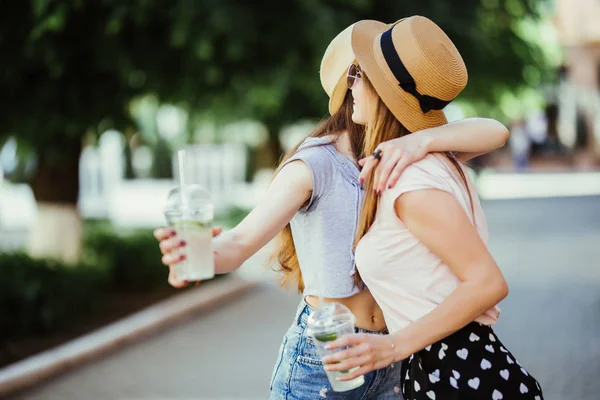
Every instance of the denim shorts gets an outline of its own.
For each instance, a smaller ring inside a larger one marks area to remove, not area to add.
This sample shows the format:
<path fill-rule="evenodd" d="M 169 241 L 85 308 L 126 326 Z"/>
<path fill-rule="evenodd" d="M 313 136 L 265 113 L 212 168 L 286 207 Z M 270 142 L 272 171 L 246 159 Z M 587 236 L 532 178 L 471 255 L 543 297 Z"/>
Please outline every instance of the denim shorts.
<path fill-rule="evenodd" d="M 293 324 L 288 330 L 283 339 L 276 364 L 272 375 L 270 387 L 270 400 L 296 400 L 329 399 L 377 399 L 386 400 L 391 399 L 402 400 L 401 385 L 401 370 L 399 362 L 392 366 L 365 374 L 365 384 L 355 389 L 344 392 L 333 392 L 312 338 L 306 334 L 307 318 L 315 310 L 303 300 L 299 306 Z M 387 331 L 371 332 L 363 329 L 355 328 L 356 333 L 361 332 L 380 334 L 387 334 Z"/>

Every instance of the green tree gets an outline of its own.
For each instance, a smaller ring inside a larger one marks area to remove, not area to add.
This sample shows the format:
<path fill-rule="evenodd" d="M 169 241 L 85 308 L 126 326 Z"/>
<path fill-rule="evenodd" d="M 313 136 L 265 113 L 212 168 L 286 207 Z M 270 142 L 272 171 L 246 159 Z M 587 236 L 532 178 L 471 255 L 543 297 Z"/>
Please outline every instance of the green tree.
<path fill-rule="evenodd" d="M 464 96 L 493 104 L 502 90 L 522 85 L 525 75 L 544 77 L 542 53 L 519 33 L 519 21 L 538 18 L 540 0 L 465 0 L 455 1 L 423 0 L 410 2 L 381 0 L 119 0 L 85 1 L 25 0 L 4 5 L 0 18 L 0 53 L 3 57 L 0 86 L 3 96 L 0 135 L 15 135 L 34 149 L 38 166 L 30 181 L 41 211 L 48 205 L 60 204 L 75 213 L 78 190 L 78 164 L 83 136 L 113 127 L 122 131 L 134 124 L 128 112 L 129 103 L 141 94 L 154 93 L 159 101 L 185 105 L 191 114 L 209 112 L 222 119 L 253 118 L 263 121 L 269 129 L 273 154 L 278 157 L 280 148 L 277 138 L 281 126 L 299 119 L 320 117 L 326 113 L 326 98 L 319 84 L 318 71 L 322 54 L 330 40 L 341 30 L 356 20 L 368 18 L 391 22 L 402 17 L 417 14 L 428 16 L 441 25 L 454 41 L 464 57 L 470 72 L 470 82 Z M 50 223 L 38 237 L 56 237 L 58 230 L 71 229 Z M 61 256 L 61 251 L 37 247 L 39 255 Z"/>

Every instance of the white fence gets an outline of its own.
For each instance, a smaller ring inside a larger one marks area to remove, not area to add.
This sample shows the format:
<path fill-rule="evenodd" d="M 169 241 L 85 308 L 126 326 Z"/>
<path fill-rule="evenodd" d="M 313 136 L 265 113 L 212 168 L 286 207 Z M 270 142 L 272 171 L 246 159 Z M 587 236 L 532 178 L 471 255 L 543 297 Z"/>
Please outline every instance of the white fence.
<path fill-rule="evenodd" d="M 197 183 L 208 189 L 215 204 L 225 208 L 233 205 L 237 191 L 244 185 L 246 176 L 247 154 L 246 148 L 242 145 L 228 144 L 208 144 L 206 145 L 195 145 L 186 147 L 185 179 L 187 183 Z M 173 160 L 174 181 L 179 182 L 179 172 L 178 159 L 175 155 Z"/>
<path fill-rule="evenodd" d="M 106 218 L 119 227 L 153 227 L 164 225 L 163 208 L 168 191 L 177 185 L 178 175 L 176 152 L 173 158 L 173 167 L 175 178 L 166 180 L 144 179 L 124 180 L 124 138 L 117 132 L 107 132 L 101 137 L 98 147 L 87 147 L 83 150 L 80 160 L 79 195 L 78 206 L 83 217 L 88 218 Z M 187 181 L 201 184 L 210 191 L 218 213 L 236 205 L 241 205 L 251 197 L 252 190 L 245 182 L 247 159 L 247 150 L 244 144 L 211 144 L 186 147 L 197 156 L 188 159 Z M 12 185 L 5 182 L 0 184 L 0 231 L 29 231 L 35 220 L 37 211 L 31 190 L 27 185 Z"/>
<path fill-rule="evenodd" d="M 168 191 L 178 184 L 178 168 L 176 152 L 173 159 L 174 180 L 164 180 L 146 179 L 124 180 L 123 140 L 120 135 L 110 132 L 103 135 L 99 148 L 87 148 L 82 155 L 80 163 L 80 186 L 79 207 L 83 217 L 107 218 L 117 226 L 154 227 L 165 223 L 162 211 Z M 193 156 L 186 159 L 186 182 L 202 184 L 210 192 L 218 213 L 236 204 L 237 193 L 245 188 L 247 150 L 244 145 L 230 144 L 209 144 L 185 147 Z"/>

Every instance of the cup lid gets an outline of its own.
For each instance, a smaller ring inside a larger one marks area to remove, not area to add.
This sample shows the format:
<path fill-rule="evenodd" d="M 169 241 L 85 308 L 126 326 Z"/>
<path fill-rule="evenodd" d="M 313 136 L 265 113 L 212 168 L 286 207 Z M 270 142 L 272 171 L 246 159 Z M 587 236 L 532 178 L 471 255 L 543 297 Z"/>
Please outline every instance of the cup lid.
<path fill-rule="evenodd" d="M 317 309 L 308 317 L 308 329 L 312 332 L 322 331 L 334 328 L 341 323 L 351 320 L 354 322 L 355 317 L 349 308 L 348 308 L 342 304 L 333 302 L 334 303 L 326 303 L 324 306 Z"/>
<path fill-rule="evenodd" d="M 164 210 L 165 213 L 180 213 L 185 210 L 196 210 L 203 209 L 207 207 L 212 207 L 213 204 L 209 193 L 203 186 L 196 184 L 187 184 L 183 188 L 179 187 L 173 189 L 169 192 Z"/>

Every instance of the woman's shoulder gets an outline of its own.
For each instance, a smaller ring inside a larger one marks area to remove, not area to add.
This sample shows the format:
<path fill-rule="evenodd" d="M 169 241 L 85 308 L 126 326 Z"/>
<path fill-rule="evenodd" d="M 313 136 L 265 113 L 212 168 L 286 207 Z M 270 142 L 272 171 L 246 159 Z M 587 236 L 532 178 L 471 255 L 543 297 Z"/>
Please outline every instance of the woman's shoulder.
<path fill-rule="evenodd" d="M 420 190 L 435 189 L 451 192 L 452 190 L 450 182 L 452 166 L 446 156 L 442 154 L 429 154 L 422 159 L 417 161 L 405 168 L 394 187 L 384 192 L 385 193 L 389 191 L 389 195 L 397 199 L 403 193 Z"/>
<path fill-rule="evenodd" d="M 296 151 L 292 156 L 292 158 L 303 159 L 321 160 L 323 162 L 330 162 L 336 158 L 336 149 L 333 143 L 326 138 L 318 137 L 307 137 L 300 145 Z"/>
<path fill-rule="evenodd" d="M 410 177 L 427 176 L 442 178 L 450 177 L 453 166 L 447 156 L 441 153 L 430 153 L 420 160 L 415 162 L 407 167 L 403 172 L 400 178 L 409 179 Z"/>
<path fill-rule="evenodd" d="M 333 140 L 327 137 L 308 137 L 303 140 L 298 148 L 298 151 L 308 149 L 325 147 L 334 146 Z"/>
<path fill-rule="evenodd" d="M 296 161 L 301 161 L 309 168 L 314 178 L 317 175 L 323 176 L 328 175 L 333 175 L 333 173 L 336 169 L 335 154 L 335 149 L 332 144 L 322 138 L 309 137 L 304 140 L 293 154 L 280 164 L 279 169 L 280 169 Z"/>

